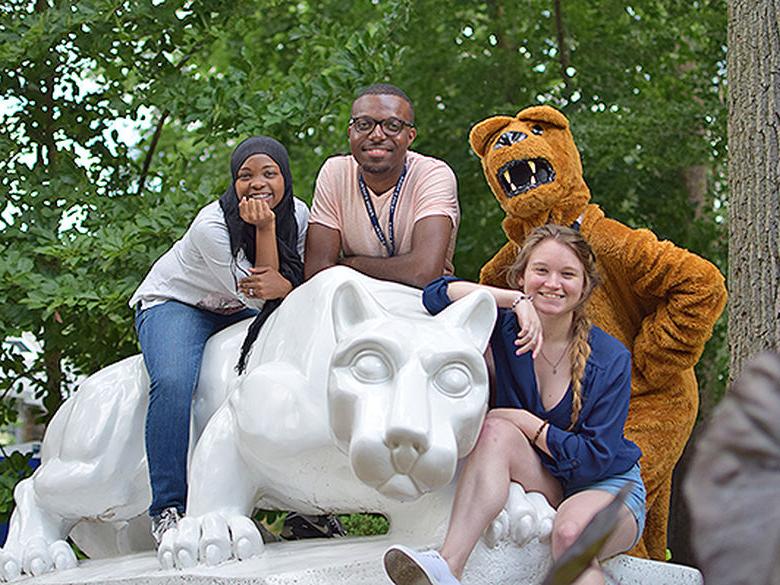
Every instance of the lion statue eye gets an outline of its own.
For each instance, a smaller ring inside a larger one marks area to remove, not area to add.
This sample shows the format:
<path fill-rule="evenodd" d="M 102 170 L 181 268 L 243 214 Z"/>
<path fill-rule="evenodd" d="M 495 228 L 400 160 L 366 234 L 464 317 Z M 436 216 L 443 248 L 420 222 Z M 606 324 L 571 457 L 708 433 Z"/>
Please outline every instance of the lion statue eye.
<path fill-rule="evenodd" d="M 465 395 L 471 388 L 471 376 L 467 368 L 461 365 L 453 365 L 452 364 L 441 367 L 434 377 L 434 384 L 440 392 L 451 397 L 460 397 Z"/>
<path fill-rule="evenodd" d="M 542 127 L 537 124 L 532 127 L 531 132 L 536 135 L 543 135 L 544 131 Z"/>
<path fill-rule="evenodd" d="M 366 383 L 378 384 L 388 380 L 391 376 L 391 368 L 385 357 L 374 351 L 364 351 L 357 354 L 353 359 L 350 368 L 353 375 L 360 381 Z"/>

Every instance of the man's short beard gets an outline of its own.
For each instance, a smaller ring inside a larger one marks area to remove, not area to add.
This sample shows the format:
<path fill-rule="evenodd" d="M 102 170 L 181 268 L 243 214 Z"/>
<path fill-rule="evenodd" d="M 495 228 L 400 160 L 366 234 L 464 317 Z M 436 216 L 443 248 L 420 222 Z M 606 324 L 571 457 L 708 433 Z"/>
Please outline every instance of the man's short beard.
<path fill-rule="evenodd" d="M 385 163 L 373 164 L 369 162 L 361 165 L 361 171 L 365 173 L 375 175 L 384 173 L 389 171 L 393 167 L 389 164 Z"/>

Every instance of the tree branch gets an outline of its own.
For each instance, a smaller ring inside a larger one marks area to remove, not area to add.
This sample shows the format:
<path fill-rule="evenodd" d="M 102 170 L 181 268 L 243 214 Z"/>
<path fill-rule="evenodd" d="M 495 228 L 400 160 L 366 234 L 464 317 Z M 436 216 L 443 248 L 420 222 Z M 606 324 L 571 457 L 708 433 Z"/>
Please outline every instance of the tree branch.
<path fill-rule="evenodd" d="M 165 122 L 170 114 L 170 110 L 166 109 L 163 112 L 156 126 L 154 134 L 142 168 L 136 193 L 137 195 L 143 192 L 148 175 L 152 160 Z M 203 44 L 203 41 L 195 45 L 194 49 L 182 58 L 174 67 L 179 72 L 189 60 Z"/>
<path fill-rule="evenodd" d="M 570 66 L 570 56 L 567 44 L 566 33 L 562 11 L 561 0 L 554 0 L 555 19 L 556 29 L 556 34 L 560 67 L 561 74 L 566 90 L 566 96 L 568 100 L 570 91 L 570 87 L 568 69 Z"/>
<path fill-rule="evenodd" d="M 33 380 L 31 372 L 28 370 L 18 374 L 10 378 L 5 378 L 2 385 L 6 387 L 1 391 L 0 396 L 0 400 L 4 400 L 8 398 L 9 393 L 14 389 L 14 385 L 21 381 L 25 379 Z"/>
<path fill-rule="evenodd" d="M 163 112 L 156 126 L 149 149 L 145 158 L 140 177 L 136 194 L 141 194 L 143 191 L 153 156 L 155 151 L 165 122 L 170 112 L 166 108 Z"/>

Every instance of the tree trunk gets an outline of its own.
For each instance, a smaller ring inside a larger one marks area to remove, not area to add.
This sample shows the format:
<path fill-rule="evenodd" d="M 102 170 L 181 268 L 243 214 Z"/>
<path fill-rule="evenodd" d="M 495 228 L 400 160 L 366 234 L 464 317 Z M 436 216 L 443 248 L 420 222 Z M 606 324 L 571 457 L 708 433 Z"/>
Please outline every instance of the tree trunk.
<path fill-rule="evenodd" d="M 44 419 L 46 424 L 56 412 L 63 401 L 62 391 L 63 375 L 61 362 L 62 352 L 58 350 L 47 349 L 46 344 L 46 336 L 44 336 L 44 364 L 46 375 L 46 393 L 43 399 L 43 404 L 46 411 Z"/>
<path fill-rule="evenodd" d="M 488 0 L 487 5 L 487 13 L 492 24 L 497 43 L 496 44 L 497 51 L 501 53 L 501 58 L 508 64 L 514 63 L 518 61 L 517 45 L 507 31 L 508 21 L 505 12 L 505 8 L 503 0 Z M 501 83 L 503 90 L 503 98 L 507 104 L 514 104 L 517 95 L 516 90 L 517 83 L 512 75 L 506 75 L 498 78 L 495 83 Z"/>
<path fill-rule="evenodd" d="M 568 70 L 570 66 L 570 55 L 566 30 L 565 26 L 561 0 L 554 0 L 554 6 L 556 37 L 558 52 L 558 59 L 560 67 L 560 74 L 565 86 L 565 96 L 568 101 L 571 97 L 570 78 Z"/>
<path fill-rule="evenodd" d="M 708 166 L 701 164 L 689 166 L 683 169 L 682 173 L 689 201 L 694 210 L 694 218 L 698 220 L 702 218 L 706 202 L 706 197 L 708 190 L 708 177 L 710 170 Z"/>
<path fill-rule="evenodd" d="M 760 351 L 780 347 L 780 295 L 777 290 L 780 279 L 780 27 L 780 0 L 729 0 L 728 67 L 729 109 L 728 129 L 730 197 L 729 202 L 729 275 L 730 297 L 729 317 L 730 373 L 731 380 L 738 376 L 746 359 Z"/>

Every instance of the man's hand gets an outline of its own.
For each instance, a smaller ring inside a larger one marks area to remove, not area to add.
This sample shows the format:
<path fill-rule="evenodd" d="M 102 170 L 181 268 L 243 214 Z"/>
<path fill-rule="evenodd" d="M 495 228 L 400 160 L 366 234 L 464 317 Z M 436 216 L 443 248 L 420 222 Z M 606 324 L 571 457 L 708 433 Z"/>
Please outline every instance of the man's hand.
<path fill-rule="evenodd" d="M 255 226 L 260 230 L 268 229 L 270 226 L 274 226 L 275 214 L 268 204 L 262 199 L 244 198 L 239 201 L 239 214 L 242 220 L 247 223 Z"/>
<path fill-rule="evenodd" d="M 251 275 L 239 281 L 239 291 L 247 297 L 257 298 L 265 300 L 272 300 L 286 297 L 293 288 L 291 283 L 275 269 L 266 266 L 250 269 Z"/>

